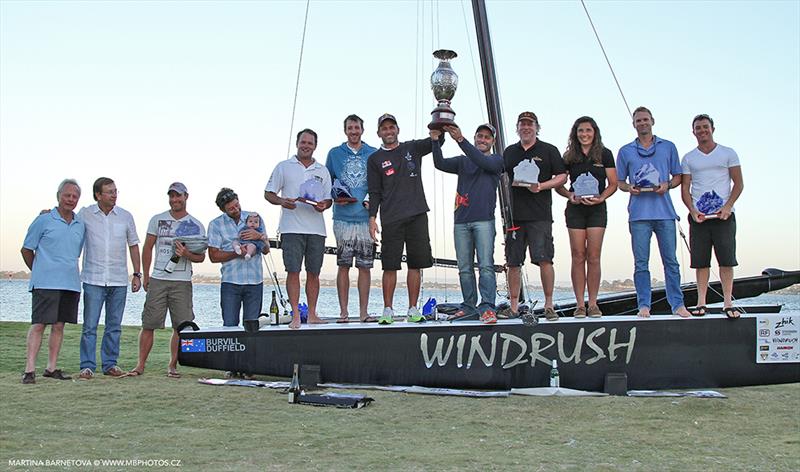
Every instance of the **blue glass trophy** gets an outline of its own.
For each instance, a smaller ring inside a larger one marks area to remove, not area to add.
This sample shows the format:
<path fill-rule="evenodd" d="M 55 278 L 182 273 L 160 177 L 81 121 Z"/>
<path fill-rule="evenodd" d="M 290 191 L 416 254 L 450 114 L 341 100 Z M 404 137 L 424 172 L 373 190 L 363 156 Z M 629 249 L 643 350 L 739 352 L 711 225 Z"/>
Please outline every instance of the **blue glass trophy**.
<path fill-rule="evenodd" d="M 343 182 L 340 179 L 336 178 L 333 183 L 331 193 L 333 200 L 337 203 L 352 203 L 358 200 L 352 196 L 351 189 Z"/>
<path fill-rule="evenodd" d="M 573 184 L 573 192 L 576 197 L 583 198 L 594 197 L 599 196 L 599 181 L 587 171 L 586 173 L 579 175 Z"/>
<path fill-rule="evenodd" d="M 634 185 L 633 186 L 641 192 L 653 192 L 659 187 L 659 172 L 652 164 L 648 163 L 640 168 L 633 176 Z"/>
<path fill-rule="evenodd" d="M 321 179 L 317 177 L 312 177 L 300 185 L 299 190 L 299 196 L 297 200 L 308 204 L 314 206 L 323 198 L 324 190 Z"/>
<path fill-rule="evenodd" d="M 721 197 L 713 190 L 705 193 L 696 201 L 696 208 L 704 215 L 703 219 L 711 219 L 719 217 L 719 213 L 724 203 Z"/>
<path fill-rule="evenodd" d="M 525 159 L 513 168 L 514 174 L 514 179 L 511 186 L 520 187 L 530 187 L 539 185 L 539 177 L 540 171 L 538 166 L 530 160 Z"/>

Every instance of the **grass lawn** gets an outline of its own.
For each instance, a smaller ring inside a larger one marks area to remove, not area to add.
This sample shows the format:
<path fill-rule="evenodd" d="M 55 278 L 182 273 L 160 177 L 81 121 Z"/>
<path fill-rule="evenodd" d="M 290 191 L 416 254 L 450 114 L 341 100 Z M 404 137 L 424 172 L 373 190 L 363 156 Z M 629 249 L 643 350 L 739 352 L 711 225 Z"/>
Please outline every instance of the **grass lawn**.
<path fill-rule="evenodd" d="M 512 397 L 503 399 L 478 399 L 416 395 L 375 391 L 364 392 L 376 399 L 369 407 L 357 410 L 288 405 L 286 395 L 267 389 L 205 386 L 197 383 L 199 377 L 221 377 L 220 372 L 183 367 L 181 380 L 165 378 L 169 331 L 158 331 L 146 373 L 142 377 L 114 379 L 100 375 L 89 381 L 58 381 L 40 377 L 46 360 L 46 344 L 40 353 L 36 385 L 21 385 L 27 323 L 1 322 L 0 327 L 0 470 L 38 469 L 33 466 L 15 466 L 10 460 L 87 460 L 104 459 L 179 460 L 182 467 L 198 466 L 205 470 L 590 470 L 715 470 L 800 470 L 800 384 L 726 389 L 729 399 Z M 58 367 L 78 377 L 80 326 L 68 325 Z M 123 328 L 120 367 L 132 369 L 137 351 L 137 328 Z M 131 470 L 138 467 L 110 466 L 100 470 Z"/>

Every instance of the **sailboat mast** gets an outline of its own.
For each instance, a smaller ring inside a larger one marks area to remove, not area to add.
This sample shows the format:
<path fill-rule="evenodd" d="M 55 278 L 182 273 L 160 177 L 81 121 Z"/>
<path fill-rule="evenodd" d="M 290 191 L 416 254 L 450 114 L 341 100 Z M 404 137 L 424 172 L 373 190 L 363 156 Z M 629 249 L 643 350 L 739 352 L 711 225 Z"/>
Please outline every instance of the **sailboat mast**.
<path fill-rule="evenodd" d="M 497 129 L 497 134 L 494 148 L 496 153 L 501 154 L 505 148 L 504 130 L 502 118 L 492 46 L 484 0 L 472 0 L 474 20 L 475 24 L 484 88 L 489 120 Z"/>
<path fill-rule="evenodd" d="M 505 148 L 504 129 L 498 89 L 496 73 L 486 10 L 485 0 L 472 0 L 473 12 L 479 51 L 484 88 L 489 120 L 496 128 L 496 134 L 494 148 L 495 153 L 502 155 Z M 510 184 L 508 174 L 503 172 L 498 190 L 504 229 L 508 231 L 512 224 L 510 192 Z"/>

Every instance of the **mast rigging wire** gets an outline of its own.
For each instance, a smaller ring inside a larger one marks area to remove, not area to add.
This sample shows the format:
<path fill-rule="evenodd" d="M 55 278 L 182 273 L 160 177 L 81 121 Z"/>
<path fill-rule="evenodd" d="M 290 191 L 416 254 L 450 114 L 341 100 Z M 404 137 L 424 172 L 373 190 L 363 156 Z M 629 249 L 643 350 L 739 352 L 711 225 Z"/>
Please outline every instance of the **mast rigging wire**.
<path fill-rule="evenodd" d="M 602 52 L 613 78 L 628 112 L 628 117 L 632 116 L 631 110 L 620 84 L 603 45 L 595 26 L 589 13 L 584 0 L 580 0 L 583 8 Z"/>
<path fill-rule="evenodd" d="M 310 0 L 307 0 L 304 21 L 299 58 L 296 77 L 295 90 L 293 100 L 291 117 L 289 129 L 289 134 L 287 146 L 287 157 L 291 152 L 292 138 L 298 94 L 299 94 L 299 85 L 303 59 L 304 47 L 306 36 L 308 21 L 310 6 Z"/>

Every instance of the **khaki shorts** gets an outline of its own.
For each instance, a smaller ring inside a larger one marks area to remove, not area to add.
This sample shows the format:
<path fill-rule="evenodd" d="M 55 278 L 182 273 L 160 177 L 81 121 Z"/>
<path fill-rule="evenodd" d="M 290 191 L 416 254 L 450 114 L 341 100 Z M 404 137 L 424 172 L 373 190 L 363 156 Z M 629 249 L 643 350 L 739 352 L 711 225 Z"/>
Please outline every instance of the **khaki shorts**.
<path fill-rule="evenodd" d="M 165 325 L 166 314 L 169 309 L 173 329 L 178 327 L 182 322 L 194 320 L 192 297 L 192 283 L 188 281 L 170 281 L 150 278 L 142 315 L 142 329 L 163 329 Z"/>

